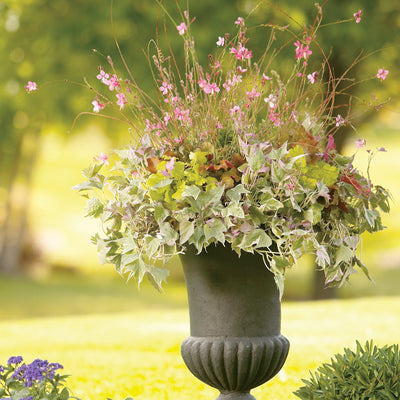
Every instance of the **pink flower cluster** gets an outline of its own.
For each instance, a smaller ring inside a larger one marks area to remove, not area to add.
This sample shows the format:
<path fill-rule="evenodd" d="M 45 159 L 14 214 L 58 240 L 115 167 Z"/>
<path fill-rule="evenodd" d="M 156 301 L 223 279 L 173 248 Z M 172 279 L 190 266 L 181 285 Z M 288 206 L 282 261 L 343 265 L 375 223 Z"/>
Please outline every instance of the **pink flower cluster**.
<path fill-rule="evenodd" d="M 211 83 L 202 78 L 198 83 L 200 88 L 202 88 L 205 94 L 212 94 L 220 92 L 220 90 L 218 86 L 215 82 Z"/>
<path fill-rule="evenodd" d="M 28 92 L 32 92 L 38 90 L 37 83 L 33 81 L 28 81 L 27 86 L 26 84 L 25 88 L 27 91 Z"/>
<path fill-rule="evenodd" d="M 95 77 L 108 87 L 111 92 L 115 90 L 119 92 L 121 90 L 121 86 L 118 78 L 116 74 L 113 74 L 110 78 L 110 75 L 105 72 L 102 67 L 99 67 L 99 74 Z M 116 93 L 117 101 L 117 105 L 119 105 L 121 111 L 127 103 L 127 99 L 123 93 Z M 97 113 L 105 107 L 105 104 L 98 101 L 96 98 L 92 103 L 93 107 L 93 111 Z"/>
<path fill-rule="evenodd" d="M 243 61 L 243 60 L 252 58 L 252 51 L 243 46 L 243 44 L 239 42 L 238 47 L 239 48 L 232 47 L 231 49 L 231 53 L 235 55 L 238 60 Z"/>
<path fill-rule="evenodd" d="M 308 45 L 303 45 L 298 39 L 294 44 L 296 48 L 296 54 L 295 58 L 297 59 L 305 57 L 303 58 L 307 61 L 309 57 L 312 53 Z"/>
<path fill-rule="evenodd" d="M 385 80 L 389 72 L 390 71 L 383 69 L 385 68 L 380 68 L 378 71 L 377 75 L 376 73 L 376 78 L 380 79 L 381 81 Z"/>

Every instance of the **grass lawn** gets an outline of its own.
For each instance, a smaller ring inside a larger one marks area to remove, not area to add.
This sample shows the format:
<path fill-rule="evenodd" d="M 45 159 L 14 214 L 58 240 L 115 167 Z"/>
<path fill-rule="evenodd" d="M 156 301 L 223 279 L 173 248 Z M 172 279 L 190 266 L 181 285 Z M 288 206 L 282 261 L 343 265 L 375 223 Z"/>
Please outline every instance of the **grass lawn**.
<path fill-rule="evenodd" d="M 68 382 L 74 394 L 82 399 L 95 400 L 110 397 L 116 400 L 131 396 L 136 400 L 193 399 L 199 400 L 214 399 L 218 392 L 196 380 L 185 367 L 180 355 L 180 343 L 190 333 L 184 286 L 168 286 L 166 294 L 157 294 L 145 285 L 139 293 L 133 287 L 118 281 L 100 281 L 89 289 L 88 278 L 55 280 L 44 283 L 2 278 L 0 282 L 0 364 L 5 363 L 10 355 L 21 355 L 29 362 L 38 357 L 62 363 L 66 373 L 71 375 Z M 282 306 L 282 333 L 292 342 L 288 359 L 281 373 L 270 382 L 252 391 L 257 399 L 282 400 L 296 399 L 292 392 L 301 385 L 301 378 L 308 378 L 308 371 L 346 347 L 355 347 L 355 339 L 364 342 L 369 339 L 380 345 L 399 342 L 400 310 L 400 296 L 339 300 L 316 302 L 284 302 Z"/>

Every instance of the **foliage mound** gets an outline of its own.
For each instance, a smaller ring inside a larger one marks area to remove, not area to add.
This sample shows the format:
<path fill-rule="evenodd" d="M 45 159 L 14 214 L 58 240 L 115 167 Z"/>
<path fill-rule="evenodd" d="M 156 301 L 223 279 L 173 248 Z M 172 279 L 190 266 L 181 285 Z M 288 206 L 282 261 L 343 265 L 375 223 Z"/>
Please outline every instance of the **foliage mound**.
<path fill-rule="evenodd" d="M 374 345 L 372 341 L 366 343 L 364 348 L 357 340 L 357 348 L 355 352 L 345 347 L 343 354 L 337 354 L 331 359 L 331 363 L 326 363 L 319 367 L 309 380 L 302 380 L 306 384 L 293 393 L 302 400 L 364 400 L 368 399 L 377 400 L 398 400 L 400 396 L 400 354 L 398 345 L 387 345 L 381 348 Z"/>

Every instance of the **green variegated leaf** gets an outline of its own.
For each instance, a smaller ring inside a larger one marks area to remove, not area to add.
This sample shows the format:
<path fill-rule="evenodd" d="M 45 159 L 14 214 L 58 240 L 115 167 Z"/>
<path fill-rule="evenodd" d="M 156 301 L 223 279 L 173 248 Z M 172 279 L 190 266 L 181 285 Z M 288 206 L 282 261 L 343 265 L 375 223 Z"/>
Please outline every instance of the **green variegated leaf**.
<path fill-rule="evenodd" d="M 102 214 L 103 210 L 103 204 L 100 200 L 95 197 L 91 197 L 87 202 L 86 207 L 86 212 L 85 216 L 90 216 L 96 218 L 100 216 Z"/>
<path fill-rule="evenodd" d="M 224 186 L 217 186 L 217 187 L 206 192 L 202 191 L 198 197 L 197 201 L 202 210 L 203 209 L 209 205 L 218 203 L 219 202 L 224 192 Z"/>
<path fill-rule="evenodd" d="M 248 160 L 248 164 L 252 171 L 257 172 L 264 166 L 265 162 L 265 157 L 261 149 L 258 149 L 256 153 Z"/>
<path fill-rule="evenodd" d="M 260 229 L 256 229 L 254 230 L 249 232 L 245 234 L 244 235 L 242 243 L 241 243 L 243 250 L 253 252 L 254 249 L 263 248 L 268 248 L 272 243 L 272 241 L 270 237 L 266 234 L 264 230 Z"/>
<path fill-rule="evenodd" d="M 71 188 L 74 190 L 80 191 L 87 190 L 98 189 L 102 190 L 103 189 L 103 185 L 99 182 L 95 181 L 88 181 L 76 185 Z"/>
<path fill-rule="evenodd" d="M 192 185 L 190 186 L 186 186 L 182 194 L 182 197 L 192 197 L 196 200 L 201 192 L 201 190 L 198 186 Z"/>
<path fill-rule="evenodd" d="M 144 242 L 145 240 L 145 245 L 146 253 L 150 258 L 158 251 L 161 242 L 159 238 L 151 236 L 146 236 Z"/>
<path fill-rule="evenodd" d="M 178 232 L 175 231 L 168 222 L 164 222 L 160 224 L 161 242 L 161 243 L 165 243 L 170 244 L 175 242 L 179 237 Z"/>
<path fill-rule="evenodd" d="M 159 204 L 157 204 L 154 209 L 154 215 L 155 219 L 159 225 L 169 216 L 169 212 L 166 208 Z"/>
<path fill-rule="evenodd" d="M 226 227 L 222 221 L 217 219 L 218 220 L 214 220 L 211 227 L 207 224 L 204 225 L 204 229 L 205 241 L 209 243 L 211 239 L 215 239 L 219 242 L 224 243 L 225 241 L 225 237 L 224 232 L 226 231 Z"/>
<path fill-rule="evenodd" d="M 226 192 L 226 194 L 229 199 L 234 202 L 239 202 L 241 199 L 241 195 L 250 193 L 247 189 L 246 190 L 242 184 L 239 184 L 234 187 Z"/>
<path fill-rule="evenodd" d="M 191 236 L 193 235 L 194 231 L 194 223 L 190 221 L 186 220 L 182 220 L 179 224 L 179 233 L 180 235 L 179 242 L 181 245 L 188 241 Z"/>
<path fill-rule="evenodd" d="M 239 218 L 244 218 L 245 216 L 243 208 L 239 203 L 235 202 L 231 203 L 226 207 L 224 209 L 223 207 L 222 214 L 224 217 L 229 216 L 231 216 Z"/>
<path fill-rule="evenodd" d="M 309 209 L 304 212 L 304 216 L 305 220 L 310 222 L 313 225 L 317 224 L 321 219 L 321 211 L 322 211 L 324 207 L 325 206 L 319 203 L 314 203 Z"/>
<path fill-rule="evenodd" d="M 148 265 L 147 271 L 146 275 L 151 284 L 159 291 L 162 289 L 162 283 L 166 281 L 167 277 L 169 276 L 169 272 L 167 269 L 158 267 L 152 265 Z"/>
<path fill-rule="evenodd" d="M 252 221 L 258 225 L 264 224 L 267 220 L 267 216 L 258 208 L 254 206 L 250 206 L 248 211 Z"/>
<path fill-rule="evenodd" d="M 82 175 L 83 173 L 84 177 L 90 180 L 92 178 L 96 176 L 103 166 L 105 164 L 99 163 L 101 164 L 93 164 L 87 168 L 83 170 L 82 171 Z"/>
<path fill-rule="evenodd" d="M 189 244 L 193 244 L 196 248 L 198 252 L 201 252 L 202 251 L 205 240 L 204 229 L 202 226 L 198 226 L 200 227 L 196 227 L 193 234 L 190 238 L 189 240 Z"/>
<path fill-rule="evenodd" d="M 336 251 L 335 255 L 336 261 L 335 266 L 344 261 L 348 261 L 349 259 L 353 257 L 353 250 L 349 248 L 349 247 L 345 245 L 341 245 Z"/>

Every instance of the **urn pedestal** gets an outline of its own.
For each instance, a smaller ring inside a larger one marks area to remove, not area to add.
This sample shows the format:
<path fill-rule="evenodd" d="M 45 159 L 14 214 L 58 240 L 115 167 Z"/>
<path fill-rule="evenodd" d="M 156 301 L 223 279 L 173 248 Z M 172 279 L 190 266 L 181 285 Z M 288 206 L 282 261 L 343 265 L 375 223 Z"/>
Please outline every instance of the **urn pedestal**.
<path fill-rule="evenodd" d="M 265 266 L 261 256 L 243 252 L 240 258 L 231 249 L 229 245 L 225 247 L 219 245 L 209 247 L 198 256 L 192 248 L 181 257 L 187 288 L 190 318 L 190 337 L 184 340 L 181 347 L 182 356 L 188 368 L 197 378 L 221 392 L 216 400 L 255 400 L 249 390 L 268 381 L 282 368 L 289 350 L 289 342 L 280 332 L 281 319 L 279 294 L 272 274 Z"/>

